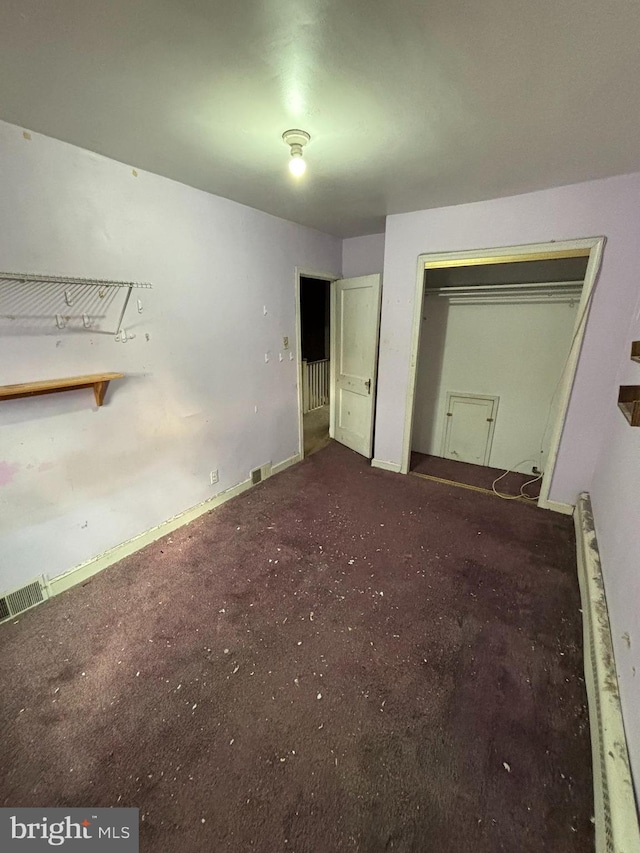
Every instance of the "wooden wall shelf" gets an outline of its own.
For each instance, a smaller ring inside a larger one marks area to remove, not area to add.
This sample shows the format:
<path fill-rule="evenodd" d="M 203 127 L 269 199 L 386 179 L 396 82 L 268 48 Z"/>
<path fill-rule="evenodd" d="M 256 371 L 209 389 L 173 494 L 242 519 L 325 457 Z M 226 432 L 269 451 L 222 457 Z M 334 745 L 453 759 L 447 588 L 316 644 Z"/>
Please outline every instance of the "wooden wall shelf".
<path fill-rule="evenodd" d="M 640 386 L 620 386 L 618 405 L 631 426 L 640 427 Z"/>
<path fill-rule="evenodd" d="M 94 391 L 95 400 L 98 407 L 102 406 L 109 381 L 116 379 L 123 378 L 124 374 L 114 372 L 79 376 L 68 378 L 0 386 L 0 399 L 13 399 L 45 394 L 92 387 Z"/>
<path fill-rule="evenodd" d="M 640 363 L 640 341 L 632 341 L 631 356 L 631 360 Z"/>

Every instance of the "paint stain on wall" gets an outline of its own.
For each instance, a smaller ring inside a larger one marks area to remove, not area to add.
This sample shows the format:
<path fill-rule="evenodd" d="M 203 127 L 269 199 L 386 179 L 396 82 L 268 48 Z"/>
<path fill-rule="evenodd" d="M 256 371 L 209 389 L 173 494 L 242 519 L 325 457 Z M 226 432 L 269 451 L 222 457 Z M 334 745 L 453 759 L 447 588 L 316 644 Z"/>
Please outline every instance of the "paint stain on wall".
<path fill-rule="evenodd" d="M 12 483 L 20 467 L 17 463 L 12 463 L 5 461 L 0 461 L 0 486 L 5 486 Z"/>

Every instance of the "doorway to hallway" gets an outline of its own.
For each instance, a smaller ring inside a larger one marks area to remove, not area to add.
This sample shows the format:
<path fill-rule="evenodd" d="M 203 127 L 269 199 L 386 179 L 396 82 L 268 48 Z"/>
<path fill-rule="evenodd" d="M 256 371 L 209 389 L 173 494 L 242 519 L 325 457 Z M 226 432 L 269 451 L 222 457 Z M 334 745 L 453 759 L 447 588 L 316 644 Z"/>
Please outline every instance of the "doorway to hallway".
<path fill-rule="evenodd" d="M 381 298 L 381 275 L 372 275 L 343 279 L 296 270 L 296 323 L 298 378 L 299 444 L 300 454 L 305 456 L 320 449 L 334 439 L 367 458 L 372 458 Z"/>
<path fill-rule="evenodd" d="M 330 441 L 329 431 L 330 417 L 330 303 L 331 281 L 300 275 L 300 310 L 302 373 L 303 450 L 305 457 L 325 447 Z"/>

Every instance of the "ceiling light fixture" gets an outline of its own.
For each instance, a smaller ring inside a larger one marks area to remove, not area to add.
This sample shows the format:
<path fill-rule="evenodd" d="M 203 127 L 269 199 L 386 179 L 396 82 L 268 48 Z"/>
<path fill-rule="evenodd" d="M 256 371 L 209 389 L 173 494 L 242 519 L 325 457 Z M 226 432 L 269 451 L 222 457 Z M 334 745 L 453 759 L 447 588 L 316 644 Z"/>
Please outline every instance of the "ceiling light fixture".
<path fill-rule="evenodd" d="M 304 174 L 306 167 L 306 163 L 303 157 L 303 148 L 310 140 L 310 136 L 307 132 L 297 129 L 292 129 L 283 133 L 283 141 L 290 146 L 291 158 L 289 162 L 289 169 L 294 176 L 299 177 Z"/>

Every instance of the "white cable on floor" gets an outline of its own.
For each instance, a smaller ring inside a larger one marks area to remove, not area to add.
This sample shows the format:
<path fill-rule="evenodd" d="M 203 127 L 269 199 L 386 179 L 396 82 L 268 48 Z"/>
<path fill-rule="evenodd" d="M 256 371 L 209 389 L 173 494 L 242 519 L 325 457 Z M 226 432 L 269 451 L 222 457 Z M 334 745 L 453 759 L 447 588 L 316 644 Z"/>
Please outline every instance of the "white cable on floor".
<path fill-rule="evenodd" d="M 543 475 L 541 474 L 525 482 L 520 488 L 519 494 L 515 495 L 508 495 L 500 493 L 496 488 L 496 484 L 502 479 L 510 473 L 518 473 L 517 468 L 527 462 L 531 462 L 535 463 L 535 460 L 529 459 L 525 459 L 520 462 L 512 469 L 508 469 L 493 481 L 492 486 L 492 490 L 495 495 L 505 500 L 515 500 L 523 498 L 535 501 L 537 498 L 527 494 L 523 491 L 525 487 L 541 479 Z"/>
<path fill-rule="evenodd" d="M 525 482 L 520 488 L 520 495 L 524 498 L 533 501 L 538 501 L 539 496 L 532 496 L 524 492 L 525 487 L 542 479 L 544 475 L 544 472 L 538 475 L 534 478 Z"/>

